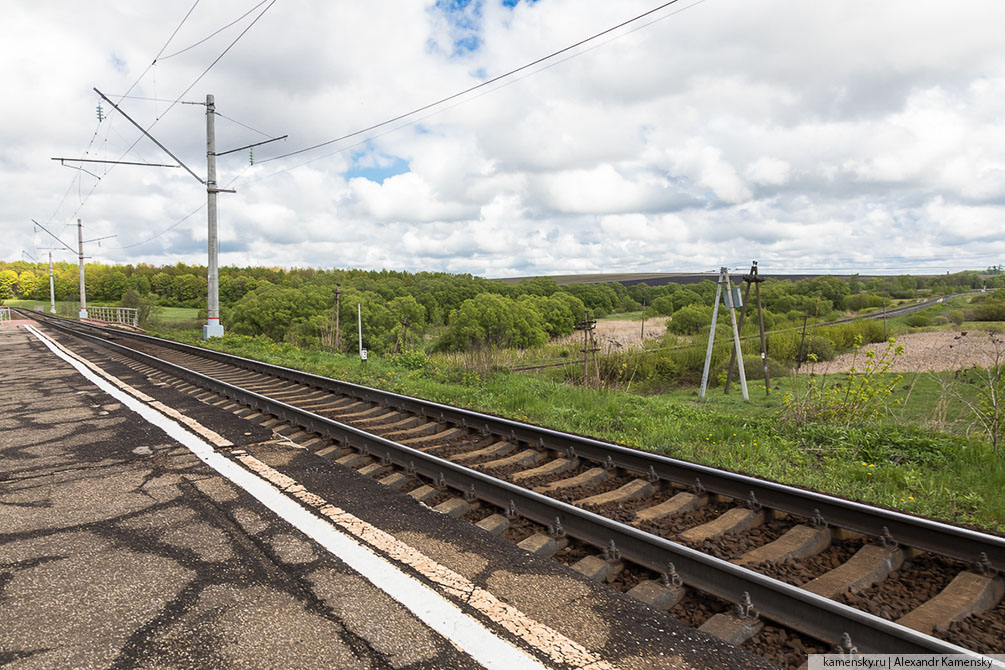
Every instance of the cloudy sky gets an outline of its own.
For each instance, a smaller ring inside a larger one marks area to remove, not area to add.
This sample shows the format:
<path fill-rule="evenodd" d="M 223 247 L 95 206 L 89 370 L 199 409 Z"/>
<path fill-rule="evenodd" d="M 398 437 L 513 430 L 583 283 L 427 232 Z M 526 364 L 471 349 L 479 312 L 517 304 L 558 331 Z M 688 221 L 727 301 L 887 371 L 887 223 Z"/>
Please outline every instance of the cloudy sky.
<path fill-rule="evenodd" d="M 0 258 L 41 257 L 56 242 L 32 226 L 32 218 L 76 247 L 75 221 L 83 219 L 85 239 L 117 235 L 86 250 L 103 263 L 206 263 L 206 188 L 184 170 L 94 163 L 60 163 L 51 157 L 174 163 L 91 89 L 99 88 L 202 178 L 206 170 L 205 106 L 206 93 L 215 94 L 218 153 L 287 133 L 289 139 L 254 148 L 219 157 L 219 183 L 238 192 L 219 195 L 222 264 L 443 270 L 495 277 L 569 273 L 705 271 L 759 260 L 764 272 L 793 271 L 887 273 L 979 269 L 1005 261 L 1005 6 L 1001 0 L 930 1 L 682 0 L 586 44 L 449 102 L 362 134 L 356 132 L 482 83 L 660 6 L 660 0 L 239 0 L 139 2 L 6 0 L 0 37 L 0 77 L 7 95 L 0 116 Z M 284 156 L 347 135 L 351 138 Z"/>

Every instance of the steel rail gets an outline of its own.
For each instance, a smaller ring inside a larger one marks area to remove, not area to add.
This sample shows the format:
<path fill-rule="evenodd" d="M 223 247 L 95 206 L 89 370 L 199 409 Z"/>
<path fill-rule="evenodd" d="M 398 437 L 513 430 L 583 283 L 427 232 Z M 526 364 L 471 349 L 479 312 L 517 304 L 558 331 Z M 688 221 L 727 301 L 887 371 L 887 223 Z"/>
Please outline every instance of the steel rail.
<path fill-rule="evenodd" d="M 613 546 L 625 559 L 662 573 L 672 563 L 686 585 L 734 603 L 747 593 L 760 615 L 812 637 L 836 644 L 847 634 L 862 653 L 919 653 L 960 654 L 977 657 L 982 655 L 837 602 L 563 502 L 296 407 L 94 335 L 60 324 L 51 324 L 63 332 L 92 341 L 203 388 L 335 440 L 388 463 L 392 463 L 503 508 L 516 508 L 521 516 L 598 547 Z"/>
<path fill-rule="evenodd" d="M 985 554 L 993 569 L 1005 572 L 1005 538 L 791 486 L 572 434 L 338 380 L 246 358 L 149 336 L 65 320 L 75 324 L 128 339 L 134 339 L 310 386 L 420 415 L 426 418 L 564 453 L 647 476 L 655 475 L 660 479 L 740 500 L 744 500 L 809 519 L 823 519 L 827 524 L 871 536 L 892 538 L 897 543 L 954 558 L 968 564 L 977 564 Z"/>

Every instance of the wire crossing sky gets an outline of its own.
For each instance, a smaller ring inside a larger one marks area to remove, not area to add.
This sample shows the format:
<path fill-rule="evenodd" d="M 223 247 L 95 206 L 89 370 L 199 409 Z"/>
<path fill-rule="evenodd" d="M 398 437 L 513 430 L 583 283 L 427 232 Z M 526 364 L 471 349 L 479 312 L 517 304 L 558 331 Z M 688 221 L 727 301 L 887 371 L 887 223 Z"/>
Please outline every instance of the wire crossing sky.
<path fill-rule="evenodd" d="M 32 232 L 32 217 L 58 232 L 82 218 L 87 239 L 116 234 L 116 240 L 87 252 L 101 262 L 205 263 L 204 189 L 181 170 L 126 166 L 72 170 L 48 159 L 55 155 L 164 164 L 169 158 L 105 103 L 98 123 L 96 86 L 198 173 L 206 158 L 204 107 L 172 104 L 216 95 L 218 148 L 224 151 L 288 133 L 288 140 L 219 158 L 219 183 L 238 192 L 220 197 L 221 262 L 226 265 L 353 267 L 468 272 L 489 277 L 571 273 L 705 271 L 758 259 L 765 272 L 942 272 L 1000 264 L 1005 244 L 1005 46 L 995 28 L 1005 24 L 1005 6 L 995 0 L 964 2 L 804 3 L 797 0 L 665 2 L 578 0 L 451 0 L 306 3 L 302 0 L 182 0 L 140 5 L 14 0 L 0 45 L 0 72 L 13 95 L 0 125 L 0 172 L 9 197 L 0 200 L 5 261 L 50 244 Z M 645 19 L 491 86 L 484 83 L 653 10 Z M 450 102 L 396 122 L 382 123 L 442 99 Z"/>

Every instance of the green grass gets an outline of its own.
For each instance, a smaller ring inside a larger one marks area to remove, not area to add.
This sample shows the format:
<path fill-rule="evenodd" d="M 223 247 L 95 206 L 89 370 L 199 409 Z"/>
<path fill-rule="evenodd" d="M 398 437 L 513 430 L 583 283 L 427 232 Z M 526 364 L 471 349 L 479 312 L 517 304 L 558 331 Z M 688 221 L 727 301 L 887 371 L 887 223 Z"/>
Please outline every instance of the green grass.
<path fill-rule="evenodd" d="M 195 320 L 198 318 L 199 310 L 195 308 L 173 307 L 156 307 L 151 315 L 151 318 L 159 321 L 172 322 Z"/>
<path fill-rule="evenodd" d="M 765 397 L 763 382 L 749 383 L 751 403 L 742 402 L 738 385 L 728 397 L 719 389 L 710 389 L 706 402 L 698 402 L 696 391 L 686 390 L 647 397 L 618 390 L 586 389 L 538 377 L 497 371 L 481 375 L 444 359 L 427 359 L 420 354 L 402 358 L 372 356 L 366 364 L 354 357 L 303 349 L 258 338 L 229 335 L 208 342 L 212 348 L 349 381 L 650 450 L 679 458 L 943 519 L 1005 531 L 1005 465 L 1001 454 L 994 455 L 984 442 L 913 425 L 933 402 L 934 387 L 919 379 L 910 400 L 919 406 L 915 415 L 887 419 L 878 425 L 859 427 L 812 424 L 793 426 L 778 418 L 787 381 L 781 381 L 771 397 Z M 201 344 L 193 334 L 184 339 Z"/>

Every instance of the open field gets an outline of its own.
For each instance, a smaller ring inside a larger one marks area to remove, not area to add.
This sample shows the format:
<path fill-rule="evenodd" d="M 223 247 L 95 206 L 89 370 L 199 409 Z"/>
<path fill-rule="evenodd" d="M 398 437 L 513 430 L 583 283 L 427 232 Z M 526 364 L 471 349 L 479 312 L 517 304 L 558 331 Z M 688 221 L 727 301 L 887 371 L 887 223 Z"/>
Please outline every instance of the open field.
<path fill-rule="evenodd" d="M 642 329 L 641 320 L 613 319 L 598 319 L 595 334 L 595 340 L 603 353 L 629 348 L 636 348 L 640 346 L 642 341 Z M 666 332 L 666 317 L 646 319 L 644 340 L 658 339 Z M 582 345 L 583 334 L 578 332 L 570 335 L 552 340 L 552 344 L 573 346 Z"/>
<path fill-rule="evenodd" d="M 581 283 L 598 283 L 617 282 L 627 285 L 643 283 L 653 286 L 662 286 L 670 283 L 691 284 L 706 280 L 716 281 L 718 277 L 717 269 L 702 273 L 606 273 L 563 275 L 553 275 L 546 277 L 553 280 L 559 285 L 565 285 Z M 761 277 L 795 281 L 825 275 L 761 273 Z M 524 277 L 498 278 L 494 280 L 517 285 L 522 281 L 537 278 L 532 276 Z M 734 284 L 742 280 L 745 270 L 733 268 L 730 275 Z M 846 279 L 849 275 L 828 275 Z M 870 275 L 860 275 L 862 279 L 870 278 Z"/>
<path fill-rule="evenodd" d="M 985 330 L 946 330 L 930 332 L 906 333 L 895 337 L 897 344 L 904 346 L 904 353 L 893 361 L 888 371 L 892 373 L 951 371 L 977 366 L 986 367 L 993 364 L 992 356 L 995 350 L 990 333 Z M 827 374 L 847 371 L 852 366 L 861 369 L 865 361 L 865 351 L 872 349 L 878 354 L 885 347 L 881 344 L 863 346 L 862 351 L 843 354 L 830 361 L 806 364 L 798 372 L 806 374 Z"/>
<path fill-rule="evenodd" d="M 155 307 L 151 315 L 152 319 L 168 322 L 173 322 L 198 319 L 199 310 L 195 308 L 173 307 Z"/>

